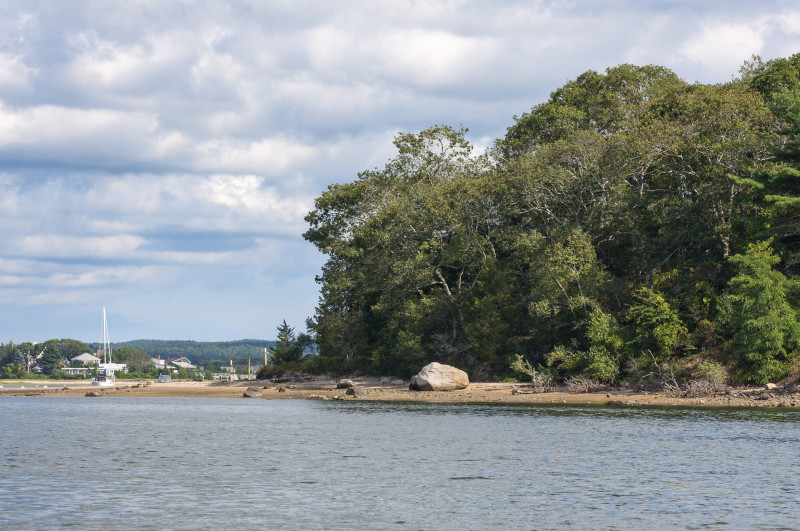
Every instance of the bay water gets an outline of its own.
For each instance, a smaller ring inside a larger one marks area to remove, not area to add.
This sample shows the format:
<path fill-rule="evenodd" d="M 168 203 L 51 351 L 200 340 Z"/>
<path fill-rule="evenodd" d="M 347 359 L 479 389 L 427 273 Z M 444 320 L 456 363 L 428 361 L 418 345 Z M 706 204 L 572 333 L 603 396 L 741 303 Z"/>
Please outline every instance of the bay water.
<path fill-rule="evenodd" d="M 800 412 L 744 409 L 620 408 L 593 406 L 443 405 L 439 404 L 240 399 L 8 397 L 0 398 L 0 529 L 425 529 L 720 529 L 800 529 Z"/>

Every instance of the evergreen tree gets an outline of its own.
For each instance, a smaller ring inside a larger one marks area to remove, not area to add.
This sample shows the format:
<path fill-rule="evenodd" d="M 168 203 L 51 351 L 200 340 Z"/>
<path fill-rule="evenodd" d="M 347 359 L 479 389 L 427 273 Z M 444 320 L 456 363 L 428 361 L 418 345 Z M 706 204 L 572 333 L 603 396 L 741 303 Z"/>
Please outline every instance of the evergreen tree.
<path fill-rule="evenodd" d="M 287 324 L 285 320 L 277 327 L 278 337 L 274 346 L 269 347 L 269 352 L 274 365 L 283 365 L 300 360 L 303 354 L 303 347 L 297 340 L 294 333 L 294 329 Z"/>
<path fill-rule="evenodd" d="M 781 261 L 773 252 L 768 241 L 752 243 L 745 253 L 731 257 L 730 261 L 737 270 L 720 301 L 720 320 L 734 340 L 736 354 L 750 381 L 760 384 L 782 377 L 786 371 L 785 362 L 795 355 L 800 341 L 800 324 L 797 311 L 797 298 L 800 291 L 800 284 L 773 268 Z"/>

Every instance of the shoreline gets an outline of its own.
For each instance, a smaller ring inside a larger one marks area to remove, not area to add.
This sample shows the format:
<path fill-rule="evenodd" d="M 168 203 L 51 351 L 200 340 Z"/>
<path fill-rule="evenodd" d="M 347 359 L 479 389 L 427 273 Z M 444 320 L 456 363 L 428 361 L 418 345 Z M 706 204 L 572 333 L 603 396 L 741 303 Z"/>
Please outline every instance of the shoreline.
<path fill-rule="evenodd" d="M 763 387 L 731 388 L 727 391 L 703 396 L 682 396 L 678 393 L 637 391 L 621 389 L 595 392 L 577 393 L 561 387 L 549 392 L 534 393 L 526 383 L 472 382 L 466 389 L 451 391 L 410 391 L 407 384 L 382 384 L 378 378 L 351 378 L 361 395 L 357 397 L 346 395 L 346 389 L 336 389 L 337 380 L 321 378 L 310 381 L 279 383 L 263 380 L 225 382 L 197 381 L 175 381 L 167 383 L 156 383 L 151 381 L 121 380 L 113 387 L 92 387 L 88 381 L 8 380 L 0 382 L 0 396 L 113 396 L 207 398 L 243 398 L 248 388 L 254 388 L 262 395 L 249 399 L 300 399 L 457 404 L 555 404 L 629 406 L 732 407 L 780 408 L 790 410 L 800 410 L 800 387 L 767 390 Z"/>

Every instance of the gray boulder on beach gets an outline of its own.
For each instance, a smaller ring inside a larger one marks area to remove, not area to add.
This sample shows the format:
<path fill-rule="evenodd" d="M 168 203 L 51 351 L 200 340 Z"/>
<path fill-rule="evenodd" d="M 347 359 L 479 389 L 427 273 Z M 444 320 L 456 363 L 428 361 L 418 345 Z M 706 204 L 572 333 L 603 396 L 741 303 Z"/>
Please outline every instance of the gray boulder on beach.
<path fill-rule="evenodd" d="M 261 389 L 260 389 L 256 387 L 248 387 L 244 393 L 243 392 L 243 397 L 248 398 L 257 398 L 262 396 L 262 394 Z"/>
<path fill-rule="evenodd" d="M 442 364 L 436 362 L 432 362 L 424 367 L 418 374 L 412 377 L 409 389 L 413 390 L 428 391 L 445 391 L 463 389 L 469 386 L 469 379 L 467 373 L 461 370 L 451 366 Z"/>
<path fill-rule="evenodd" d="M 356 387 L 351 387 L 347 389 L 345 394 L 348 396 L 352 396 L 356 398 L 362 398 L 366 396 L 366 395 L 363 391 Z"/>

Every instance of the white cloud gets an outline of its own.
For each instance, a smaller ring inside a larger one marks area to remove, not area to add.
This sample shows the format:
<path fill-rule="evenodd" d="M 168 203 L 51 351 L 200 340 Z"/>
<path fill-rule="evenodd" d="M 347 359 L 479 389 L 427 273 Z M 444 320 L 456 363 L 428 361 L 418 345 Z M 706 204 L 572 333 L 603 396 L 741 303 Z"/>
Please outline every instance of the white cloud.
<path fill-rule="evenodd" d="M 782 13 L 776 18 L 777 23 L 785 33 L 796 35 L 800 35 L 800 10 L 795 10 Z"/>
<path fill-rule="evenodd" d="M 550 92 L 587 69 L 601 70 L 625 62 L 661 64 L 689 81 L 726 82 L 753 52 L 769 58 L 796 52 L 800 43 L 800 11 L 781 0 L 708 6 L 701 2 L 575 2 L 506 0 L 489 4 L 471 1 L 317 2 L 132 1 L 104 10 L 94 1 L 7 0 L 0 5 L 0 159 L 5 171 L 0 177 L 0 308 L 14 319 L 0 321 L 0 334 L 12 328 L 25 336 L 36 322 L 48 322 L 58 333 L 43 332 L 40 338 L 80 336 L 40 308 L 63 305 L 65 313 L 78 315 L 101 302 L 127 308 L 132 336 L 182 335 L 188 338 L 264 337 L 272 328 L 255 328 L 283 316 L 299 325 L 317 301 L 313 278 L 322 257 L 300 238 L 312 201 L 329 183 L 353 180 L 359 171 L 380 167 L 395 154 L 391 141 L 398 131 L 414 132 L 437 123 L 468 126 L 478 147 L 489 146 L 517 116 L 544 100 Z M 8 308 L 36 303 L 35 318 Z M 211 307 L 231 313 L 224 329 Z"/>
<path fill-rule="evenodd" d="M 244 142 L 238 142 L 225 139 L 216 139 L 201 143 L 196 147 L 197 159 L 193 164 L 194 168 L 200 171 L 210 171 L 244 173 L 256 172 L 274 176 L 282 173 L 305 162 L 315 156 L 316 152 L 315 148 L 284 137 L 273 137 Z"/>
<path fill-rule="evenodd" d="M 0 103 L 0 155 L 9 158 L 27 160 L 35 164 L 45 162 L 58 162 L 76 166 L 115 165 L 131 161 L 155 161 L 176 156 L 186 145 L 187 141 L 179 131 L 161 131 L 157 117 L 151 113 L 122 111 L 110 109 L 87 109 L 48 105 L 41 105 L 15 110 Z"/>
<path fill-rule="evenodd" d="M 681 54 L 687 61 L 698 64 L 718 76 L 724 76 L 720 81 L 728 80 L 737 70 L 744 60 L 755 54 L 759 54 L 764 46 L 763 30 L 746 24 L 715 24 L 701 29 L 700 34 L 692 38 L 681 47 Z"/>
<path fill-rule="evenodd" d="M 135 252 L 144 242 L 140 236 L 121 234 L 99 237 L 83 237 L 60 234 L 37 234 L 20 238 L 16 243 L 19 252 L 31 257 L 43 256 L 53 258 L 86 258 L 90 257 L 99 258 L 124 258 L 132 256 Z"/>
<path fill-rule="evenodd" d="M 366 33 L 353 32 L 346 26 L 324 26 L 309 31 L 308 44 L 310 63 L 316 73 L 323 75 L 326 80 L 336 80 L 341 83 L 351 79 L 354 74 L 357 81 L 382 78 L 405 85 L 409 83 L 422 87 L 435 87 L 455 84 L 466 80 L 475 81 L 474 74 L 479 70 L 479 66 L 500 58 L 496 56 L 501 48 L 496 38 L 485 36 L 463 36 L 442 29 L 392 28 L 387 31 L 377 31 L 370 27 Z M 358 81 L 352 85 L 362 86 Z"/>
<path fill-rule="evenodd" d="M 69 76 L 76 85 L 95 92 L 99 89 L 109 91 L 127 93 L 142 90 L 152 90 L 152 85 L 158 75 L 180 66 L 183 61 L 191 60 L 191 41 L 188 34 L 181 32 L 169 32 L 158 34 L 148 33 L 139 41 L 127 45 L 108 39 L 102 39 L 95 31 L 76 33 L 68 37 L 69 42 L 78 51 L 69 64 Z"/>
<path fill-rule="evenodd" d="M 264 179 L 253 175 L 236 176 L 226 175 L 215 175 L 204 181 L 200 189 L 207 193 L 211 202 L 233 208 L 242 208 L 252 211 L 277 214 L 277 217 L 289 222 L 295 222 L 304 216 L 312 206 L 309 201 L 301 201 L 290 199 L 282 199 L 274 187 L 263 188 Z"/>
<path fill-rule="evenodd" d="M 29 86 L 29 77 L 36 73 L 36 69 L 27 66 L 22 55 L 18 54 L 0 53 L 0 89 L 4 88 L 10 88 L 17 89 L 24 88 Z"/>

